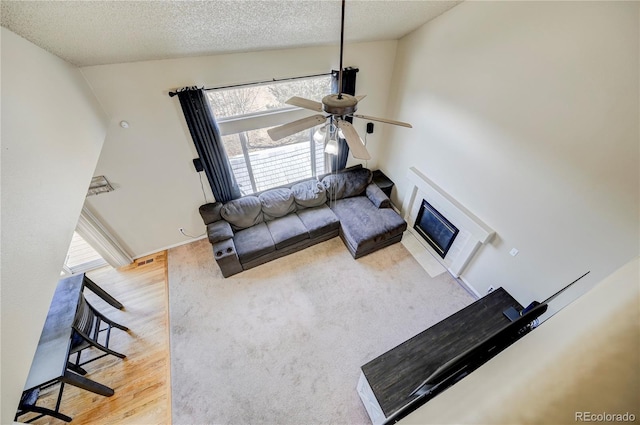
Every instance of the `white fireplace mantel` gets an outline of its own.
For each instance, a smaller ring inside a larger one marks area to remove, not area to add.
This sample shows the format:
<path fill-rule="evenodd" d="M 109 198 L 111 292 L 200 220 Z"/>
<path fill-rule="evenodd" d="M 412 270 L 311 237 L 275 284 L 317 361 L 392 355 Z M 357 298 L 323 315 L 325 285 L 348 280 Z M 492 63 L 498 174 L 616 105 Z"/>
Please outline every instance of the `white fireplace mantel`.
<path fill-rule="evenodd" d="M 427 251 L 442 263 L 454 277 L 460 277 L 467 265 L 483 244 L 490 242 L 496 232 L 473 214 L 415 167 L 411 167 L 406 175 L 411 185 L 403 203 L 404 217 L 408 224 L 408 228 Z M 447 254 L 443 260 L 436 252 L 413 228 L 423 199 L 429 203 L 448 220 L 460 230 Z"/>

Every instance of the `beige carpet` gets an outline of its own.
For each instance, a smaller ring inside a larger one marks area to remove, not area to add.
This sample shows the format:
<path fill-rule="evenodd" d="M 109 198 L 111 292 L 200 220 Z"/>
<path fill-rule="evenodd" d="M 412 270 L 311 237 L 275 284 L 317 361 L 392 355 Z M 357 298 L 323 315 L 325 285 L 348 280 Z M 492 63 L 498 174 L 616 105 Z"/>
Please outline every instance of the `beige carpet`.
<path fill-rule="evenodd" d="M 446 272 L 432 279 L 400 243 L 356 260 L 352 258 L 338 237 L 226 279 L 222 277 L 212 255 L 210 244 L 205 240 L 171 249 L 168 256 L 170 308 L 173 424 L 197 424 L 371 424 L 355 389 L 362 365 L 472 302 L 473 298 Z"/>

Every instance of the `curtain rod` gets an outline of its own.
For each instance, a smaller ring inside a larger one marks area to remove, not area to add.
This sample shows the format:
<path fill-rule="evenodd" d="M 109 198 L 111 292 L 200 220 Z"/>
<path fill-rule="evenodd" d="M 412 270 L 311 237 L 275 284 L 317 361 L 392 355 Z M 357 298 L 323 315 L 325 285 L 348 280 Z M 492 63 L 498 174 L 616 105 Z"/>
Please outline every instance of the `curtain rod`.
<path fill-rule="evenodd" d="M 202 89 L 206 91 L 224 89 L 257 85 L 267 84 L 269 83 L 302 79 L 316 77 L 332 75 L 334 72 L 323 73 L 303 76 L 284 78 L 278 79 L 274 78 L 270 80 L 249 83 L 245 83 L 232 85 L 222 86 L 207 88 Z M 174 92 L 170 92 L 168 93 L 170 97 L 176 96 L 179 93 L 176 91 Z"/>

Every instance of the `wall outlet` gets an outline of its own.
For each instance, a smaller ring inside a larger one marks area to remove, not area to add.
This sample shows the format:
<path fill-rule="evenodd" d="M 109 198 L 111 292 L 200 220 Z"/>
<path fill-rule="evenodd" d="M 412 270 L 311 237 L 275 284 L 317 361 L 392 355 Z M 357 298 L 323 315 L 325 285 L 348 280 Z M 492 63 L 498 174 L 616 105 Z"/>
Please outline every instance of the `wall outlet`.
<path fill-rule="evenodd" d="M 487 292 L 486 292 L 487 294 L 493 292 L 495 289 L 496 288 L 492 285 L 491 285 L 487 288 Z"/>

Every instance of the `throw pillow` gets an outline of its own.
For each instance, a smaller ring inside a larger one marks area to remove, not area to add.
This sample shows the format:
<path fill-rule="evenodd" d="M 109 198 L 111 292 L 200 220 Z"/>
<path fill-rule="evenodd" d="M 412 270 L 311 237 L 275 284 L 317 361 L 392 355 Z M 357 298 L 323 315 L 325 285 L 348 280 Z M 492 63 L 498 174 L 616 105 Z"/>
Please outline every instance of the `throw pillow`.
<path fill-rule="evenodd" d="M 323 178 L 322 183 L 325 188 L 327 196 L 330 200 L 341 199 L 345 193 L 345 189 L 346 181 L 342 174 L 331 174 Z"/>
<path fill-rule="evenodd" d="M 315 179 L 306 181 L 296 184 L 291 187 L 296 204 L 302 208 L 310 208 L 320 206 L 326 202 L 326 190 L 322 183 Z"/>
<path fill-rule="evenodd" d="M 360 168 L 326 176 L 322 181 L 328 193 L 329 199 L 338 199 L 361 195 L 372 180 L 372 172 L 366 168 Z"/>
<path fill-rule="evenodd" d="M 231 224 L 234 230 L 239 230 L 247 228 L 259 223 L 263 222 L 262 206 L 258 197 L 252 196 L 245 196 L 226 203 L 221 210 L 221 216 Z"/>
<path fill-rule="evenodd" d="M 272 220 L 279 217 L 282 217 L 296 210 L 296 206 L 294 202 L 294 197 L 292 191 L 287 188 L 280 188 L 266 191 L 258 196 L 262 206 L 262 210 L 265 215 L 265 220 Z"/>
<path fill-rule="evenodd" d="M 354 170 L 344 173 L 346 179 L 345 186 L 344 198 L 362 195 L 366 188 L 372 181 L 372 173 L 370 169 L 364 168 Z"/>

